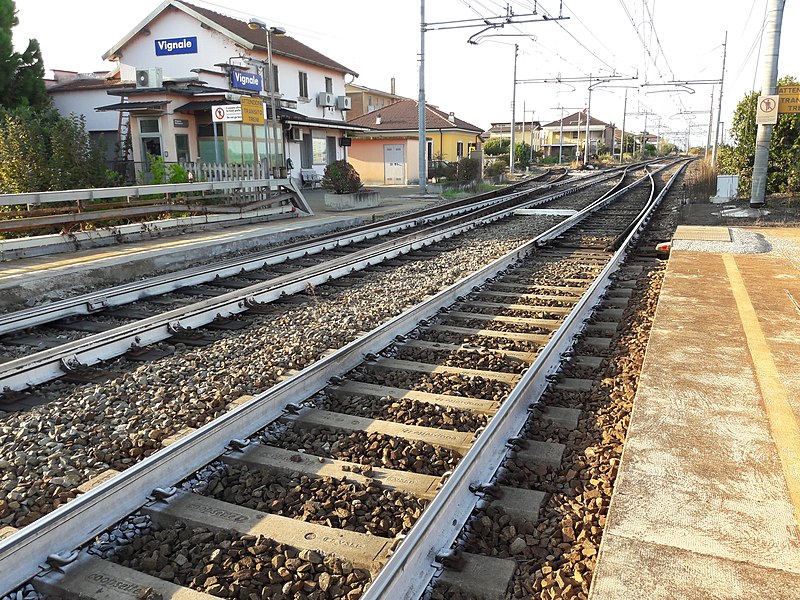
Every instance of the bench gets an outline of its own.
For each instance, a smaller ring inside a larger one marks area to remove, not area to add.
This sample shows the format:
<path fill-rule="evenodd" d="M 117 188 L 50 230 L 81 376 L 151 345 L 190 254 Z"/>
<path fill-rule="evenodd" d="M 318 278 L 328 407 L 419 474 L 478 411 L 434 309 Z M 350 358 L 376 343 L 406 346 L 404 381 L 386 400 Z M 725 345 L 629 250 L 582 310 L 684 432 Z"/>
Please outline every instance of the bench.
<path fill-rule="evenodd" d="M 304 169 L 300 171 L 301 187 L 305 188 L 309 187 L 313 189 L 318 186 L 322 184 L 322 177 L 315 171 L 311 169 Z"/>

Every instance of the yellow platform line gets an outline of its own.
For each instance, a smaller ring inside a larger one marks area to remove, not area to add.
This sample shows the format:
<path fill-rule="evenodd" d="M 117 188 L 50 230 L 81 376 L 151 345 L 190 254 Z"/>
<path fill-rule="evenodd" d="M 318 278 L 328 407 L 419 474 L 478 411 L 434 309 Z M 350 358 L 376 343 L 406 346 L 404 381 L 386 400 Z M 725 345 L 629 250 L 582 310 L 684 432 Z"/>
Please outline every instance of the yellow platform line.
<path fill-rule="evenodd" d="M 787 392 L 780 377 L 771 352 L 733 254 L 723 254 L 722 258 L 728 275 L 754 366 L 769 424 L 772 437 L 776 445 L 784 476 L 794 510 L 796 522 L 800 525 L 800 429 L 789 401 Z"/>

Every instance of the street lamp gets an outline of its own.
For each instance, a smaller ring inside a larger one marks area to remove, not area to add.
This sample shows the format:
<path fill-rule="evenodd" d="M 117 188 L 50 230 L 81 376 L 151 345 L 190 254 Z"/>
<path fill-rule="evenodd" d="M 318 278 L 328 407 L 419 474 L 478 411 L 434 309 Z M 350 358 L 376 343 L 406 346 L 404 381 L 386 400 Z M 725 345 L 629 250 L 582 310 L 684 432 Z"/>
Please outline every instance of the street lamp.
<path fill-rule="evenodd" d="M 248 23 L 248 27 L 253 30 L 263 29 L 266 33 L 268 57 L 268 73 L 266 79 L 270 98 L 271 120 L 275 145 L 276 163 L 278 155 L 278 135 L 277 120 L 275 102 L 274 70 L 273 65 L 271 39 L 272 34 L 279 35 L 285 35 L 286 29 L 279 27 L 268 27 L 264 21 L 255 18 L 251 18 Z M 270 152 L 268 131 L 265 123 L 265 139 L 266 157 L 267 177 L 269 178 L 273 175 L 270 171 Z"/>

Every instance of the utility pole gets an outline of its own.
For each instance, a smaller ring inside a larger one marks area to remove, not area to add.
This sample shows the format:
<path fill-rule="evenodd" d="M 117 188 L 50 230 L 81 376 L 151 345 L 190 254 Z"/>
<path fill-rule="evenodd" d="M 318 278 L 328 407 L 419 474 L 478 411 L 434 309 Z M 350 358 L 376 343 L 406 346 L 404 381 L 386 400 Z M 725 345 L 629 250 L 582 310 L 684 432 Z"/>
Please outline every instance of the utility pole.
<path fill-rule="evenodd" d="M 721 118 L 722 103 L 724 83 L 725 68 L 727 51 L 727 30 L 725 36 L 725 40 L 723 44 L 723 54 L 722 73 L 720 81 L 720 90 L 718 104 L 717 123 L 712 155 L 712 163 L 716 166 L 717 155 L 718 149 L 719 125 Z M 776 57 L 775 65 L 776 69 L 776 78 L 777 76 L 777 55 Z"/>
<path fill-rule="evenodd" d="M 590 129 L 590 123 L 592 87 L 592 76 L 591 72 L 589 76 L 588 97 L 587 113 L 586 128 L 585 140 L 584 161 L 584 166 L 589 165 L 589 151 Z"/>
<path fill-rule="evenodd" d="M 515 142 L 515 109 L 516 87 L 517 81 L 516 77 L 517 69 L 518 44 L 514 44 L 514 51 L 513 83 L 511 109 L 511 130 L 510 153 L 510 171 L 513 175 L 515 171 L 515 154 L 514 150 Z"/>
<path fill-rule="evenodd" d="M 761 95 L 775 95 L 777 82 L 781 29 L 785 0 L 770 0 L 769 16 L 765 31 L 766 43 L 764 50 L 763 77 Z M 767 172 L 769 158 L 769 152 L 773 129 L 773 125 L 758 125 L 750 202 L 750 208 L 760 208 L 765 202 Z"/>
<path fill-rule="evenodd" d="M 622 163 L 623 159 L 625 143 L 625 129 L 627 110 L 627 100 L 628 90 L 625 88 L 624 99 L 623 115 L 621 135 L 620 158 L 620 163 Z"/>
<path fill-rule="evenodd" d="M 645 118 L 643 131 L 642 131 L 641 154 L 641 159 L 644 160 L 645 156 L 646 143 L 647 129 L 647 118 L 650 113 L 646 112 L 644 114 Z"/>
<path fill-rule="evenodd" d="M 709 113 L 709 119 L 707 141 L 705 151 L 705 159 L 708 159 L 709 148 L 711 144 L 712 126 L 713 120 L 714 92 L 714 86 L 712 86 L 711 95 L 711 103 Z"/>
<path fill-rule="evenodd" d="M 425 50 L 425 1 L 421 0 L 421 15 L 420 26 L 421 34 L 420 51 L 418 112 L 419 158 L 418 162 L 419 174 L 419 191 L 421 195 L 426 195 L 427 173 L 427 163 L 426 118 L 426 109 L 424 64 Z"/>

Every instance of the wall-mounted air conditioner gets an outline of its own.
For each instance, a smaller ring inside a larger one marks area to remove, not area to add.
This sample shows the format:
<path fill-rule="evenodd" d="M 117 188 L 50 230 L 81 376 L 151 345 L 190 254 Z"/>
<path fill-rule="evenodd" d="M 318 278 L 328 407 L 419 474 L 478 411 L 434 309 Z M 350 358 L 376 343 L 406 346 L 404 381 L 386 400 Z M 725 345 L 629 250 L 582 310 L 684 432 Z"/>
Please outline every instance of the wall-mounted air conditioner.
<path fill-rule="evenodd" d="M 149 68 L 140 68 L 136 69 L 136 88 L 158 88 L 163 86 L 163 73 L 162 68 L 156 67 Z"/>
<path fill-rule="evenodd" d="M 296 126 L 292 126 L 290 130 L 290 139 L 293 141 L 302 141 L 302 130 Z"/>
<path fill-rule="evenodd" d="M 317 105 L 321 107 L 334 107 L 336 103 L 336 98 L 334 94 L 325 92 L 320 92 L 317 97 Z"/>
<path fill-rule="evenodd" d="M 350 97 L 346 96 L 337 96 L 336 99 L 336 108 L 340 110 L 350 110 L 352 107 L 352 101 Z"/>

